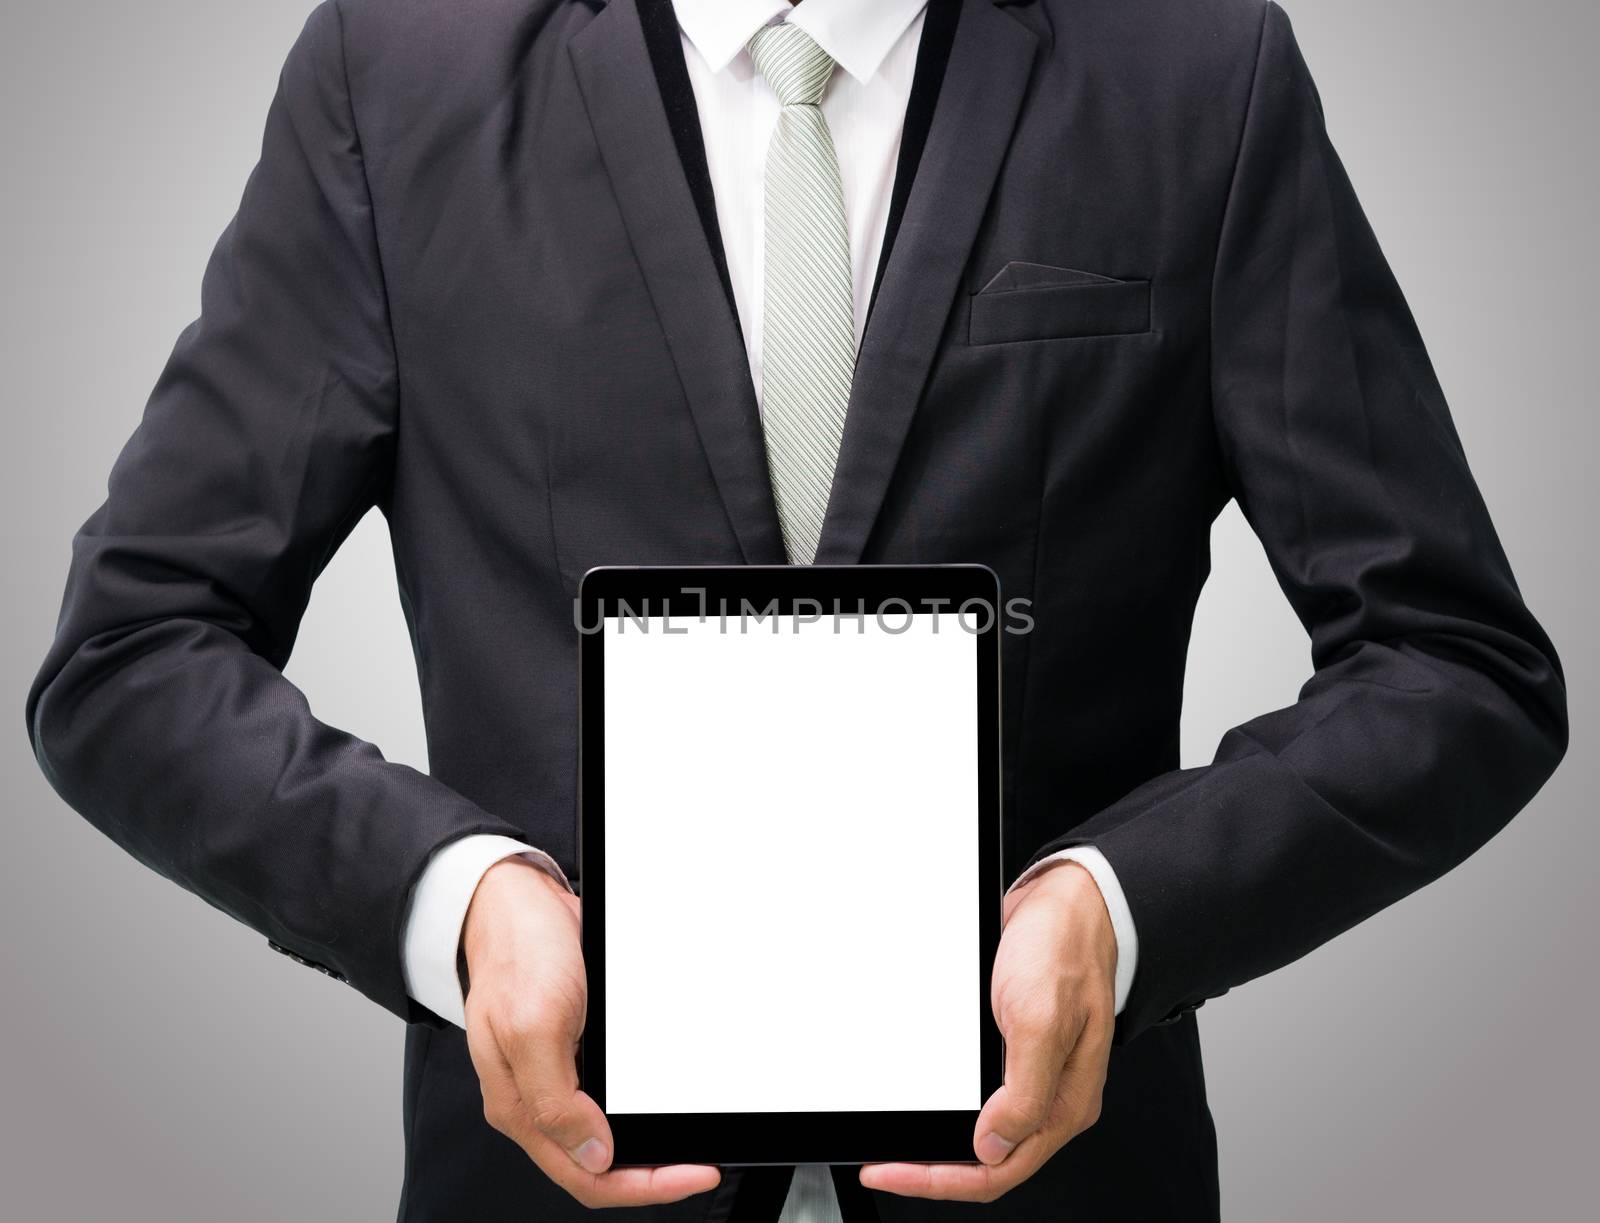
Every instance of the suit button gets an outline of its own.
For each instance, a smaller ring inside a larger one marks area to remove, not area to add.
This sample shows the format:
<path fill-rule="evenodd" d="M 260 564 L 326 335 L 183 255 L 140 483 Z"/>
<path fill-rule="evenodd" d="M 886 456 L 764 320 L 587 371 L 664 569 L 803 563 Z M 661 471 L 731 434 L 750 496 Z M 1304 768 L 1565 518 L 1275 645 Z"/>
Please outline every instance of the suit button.
<path fill-rule="evenodd" d="M 296 963 L 315 970 L 339 982 L 346 982 L 347 978 L 342 974 L 318 962 L 308 959 L 269 939 L 267 941 L 269 948 L 287 957 Z"/>
<path fill-rule="evenodd" d="M 1162 1019 L 1155 1022 L 1154 1026 L 1164 1026 L 1174 1024 L 1204 1005 L 1205 999 L 1200 1000 L 1183 1006 L 1175 1010 Z"/>

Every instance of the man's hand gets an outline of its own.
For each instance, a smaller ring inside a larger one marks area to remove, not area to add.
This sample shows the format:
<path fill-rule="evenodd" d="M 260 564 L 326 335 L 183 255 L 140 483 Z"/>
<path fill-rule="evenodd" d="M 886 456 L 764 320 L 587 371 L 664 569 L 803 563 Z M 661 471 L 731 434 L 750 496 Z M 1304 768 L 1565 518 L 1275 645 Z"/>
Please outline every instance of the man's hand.
<path fill-rule="evenodd" d="M 859 1178 L 865 1187 L 909 1196 L 986 1202 L 994 1200 L 1034 1174 L 1051 1155 L 1098 1119 L 1113 1030 L 1116 943 L 1107 910 L 1092 876 L 1077 863 L 1065 862 L 1047 869 L 1005 898 L 1004 929 L 992 976 L 991 1003 L 1006 1044 L 1005 1084 L 987 1101 L 977 1121 L 973 1144 L 980 1165 L 875 1164 L 863 1167 Z"/>
<path fill-rule="evenodd" d="M 580 937 L 580 901 L 547 873 L 520 859 L 509 859 L 492 867 L 478 884 L 462 931 L 469 981 L 466 1008 L 468 1046 L 479 1077 L 489 1124 L 518 1143 L 549 1177 L 587 1207 L 668 1203 L 715 1187 L 721 1178 L 717 1168 L 686 1165 L 609 1171 L 614 1147 L 608 1122 L 593 1099 L 577 1089 L 575 1050 L 585 1020 L 587 992 Z"/>

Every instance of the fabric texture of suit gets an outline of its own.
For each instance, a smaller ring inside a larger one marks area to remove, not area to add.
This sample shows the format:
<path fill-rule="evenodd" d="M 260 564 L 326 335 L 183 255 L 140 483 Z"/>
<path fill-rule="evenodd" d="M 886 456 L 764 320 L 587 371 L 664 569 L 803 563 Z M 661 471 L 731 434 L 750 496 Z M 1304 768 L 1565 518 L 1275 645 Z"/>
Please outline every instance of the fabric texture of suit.
<path fill-rule="evenodd" d="M 1031 609 L 1036 630 L 1004 643 L 1005 873 L 1073 842 L 1097 845 L 1121 879 L 1140 934 L 1139 972 L 1118 1028 L 1101 1122 L 984 1214 L 1003 1219 L 1215 1218 L 1216 1153 L 1192 1007 L 1295 958 L 1449 869 L 1493 835 L 1539 787 L 1566 747 L 1565 691 L 1553 648 L 1520 600 L 1415 327 L 1325 133 L 1318 98 L 1282 10 L 1262 0 L 952 0 L 937 99 L 915 122 L 915 174 L 901 189 L 860 354 L 819 562 L 986 562 Z M 314 11 L 285 66 L 256 169 L 205 273 L 201 317 L 182 334 L 97 510 L 78 535 L 57 639 L 28 698 L 27 722 L 41 765 L 66 800 L 141 860 L 407 1019 L 405 1220 L 575 1218 L 585 1213 L 485 1122 L 462 1036 L 406 998 L 398 948 L 410 888 L 434 849 L 470 832 L 504 833 L 548 849 L 575 880 L 576 644 L 570 605 L 581 573 L 602 563 L 781 563 L 783 554 L 744 351 L 705 211 L 681 95 L 663 97 L 640 19 L 658 0 L 330 0 Z M 373 746 L 317 721 L 282 673 L 315 577 L 371 507 L 386 514 L 421 681 L 432 777 L 385 761 Z M 1315 673 L 1294 704 L 1231 731 L 1209 767 L 1177 769 L 1183 665 L 1214 517 L 1237 498 L 1312 640 Z M 639 1215 L 704 1220 L 776 1215 L 784 1169 L 730 1175 L 716 1193 Z M 843 1189 L 847 1215 L 929 1221 L 972 1211 Z"/>

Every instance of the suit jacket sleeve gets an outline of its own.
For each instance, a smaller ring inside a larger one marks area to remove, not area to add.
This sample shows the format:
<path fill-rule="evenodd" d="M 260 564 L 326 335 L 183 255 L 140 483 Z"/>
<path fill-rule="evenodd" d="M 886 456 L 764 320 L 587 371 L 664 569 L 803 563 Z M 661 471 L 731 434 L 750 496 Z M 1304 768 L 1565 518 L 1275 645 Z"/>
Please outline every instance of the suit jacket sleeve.
<path fill-rule="evenodd" d="M 66 801 L 143 862 L 268 936 L 277 947 L 339 977 L 402 1016 L 431 1020 L 406 998 L 399 957 L 409 891 L 433 850 L 465 834 L 521 832 L 420 773 L 385 761 L 375 747 L 318 721 L 283 674 L 313 581 L 355 523 L 388 493 L 397 414 L 396 362 L 362 154 L 345 83 L 339 11 L 327 3 L 313 12 L 285 64 L 266 124 L 260 159 L 204 273 L 201 316 L 182 333 L 110 478 L 107 498 L 77 535 L 56 639 L 27 698 L 27 724 L 38 760 Z"/>
<path fill-rule="evenodd" d="M 1553 647 L 1524 605 L 1473 479 L 1416 327 L 1326 135 L 1317 95 L 1282 11 L 1269 5 L 1213 274 L 1213 398 L 1221 454 L 1232 491 L 1262 541 L 1279 582 L 1311 636 L 1315 671 L 1294 704 L 1230 730 L 1210 766 L 1159 775 L 1034 856 L 1078 842 L 1098 846 L 1122 883 L 1139 934 L 1139 970 L 1117 1032 L 1120 1040 L 1296 958 L 1452 868 L 1498 831 L 1539 788 L 1566 749 L 1564 682 Z"/>

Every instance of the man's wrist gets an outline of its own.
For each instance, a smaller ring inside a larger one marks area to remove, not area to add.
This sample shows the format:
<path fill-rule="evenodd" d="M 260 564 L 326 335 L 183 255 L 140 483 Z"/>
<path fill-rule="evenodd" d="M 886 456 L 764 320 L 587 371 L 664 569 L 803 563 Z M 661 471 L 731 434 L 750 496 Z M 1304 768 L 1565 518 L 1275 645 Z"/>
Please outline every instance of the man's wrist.
<path fill-rule="evenodd" d="M 488 834 L 464 837 L 435 850 L 412 892 L 400 948 L 407 993 L 411 998 L 447 1021 L 465 1027 L 464 993 L 460 973 L 462 937 L 467 911 L 486 872 L 506 859 L 524 860 L 546 874 L 561 888 L 568 888 L 563 870 L 548 854 L 516 839 Z"/>
<path fill-rule="evenodd" d="M 1114 991 L 1118 946 L 1110 914 L 1093 876 L 1081 862 L 1065 858 L 1030 880 L 1026 888 L 1058 904 L 1073 928 L 1087 935 L 1087 942 L 1094 961 L 1101 964 L 1106 985 Z"/>
<path fill-rule="evenodd" d="M 475 888 L 462 923 L 460 939 L 460 948 L 463 959 L 470 962 L 476 949 L 492 929 L 493 902 L 495 894 L 508 887 L 522 888 L 531 878 L 536 886 L 545 886 L 558 895 L 570 894 L 571 889 L 564 876 L 559 879 L 534 856 L 523 853 L 500 859 L 486 869 Z"/>
<path fill-rule="evenodd" d="M 1115 872 L 1102 852 L 1091 845 L 1077 845 L 1054 853 L 1033 864 L 1010 886 L 1013 892 L 1063 864 L 1072 863 L 1087 871 L 1097 886 L 1110 920 L 1116 943 L 1116 966 L 1114 984 L 1114 1012 L 1120 1014 L 1126 1006 L 1137 971 L 1139 941 L 1131 910 Z"/>

